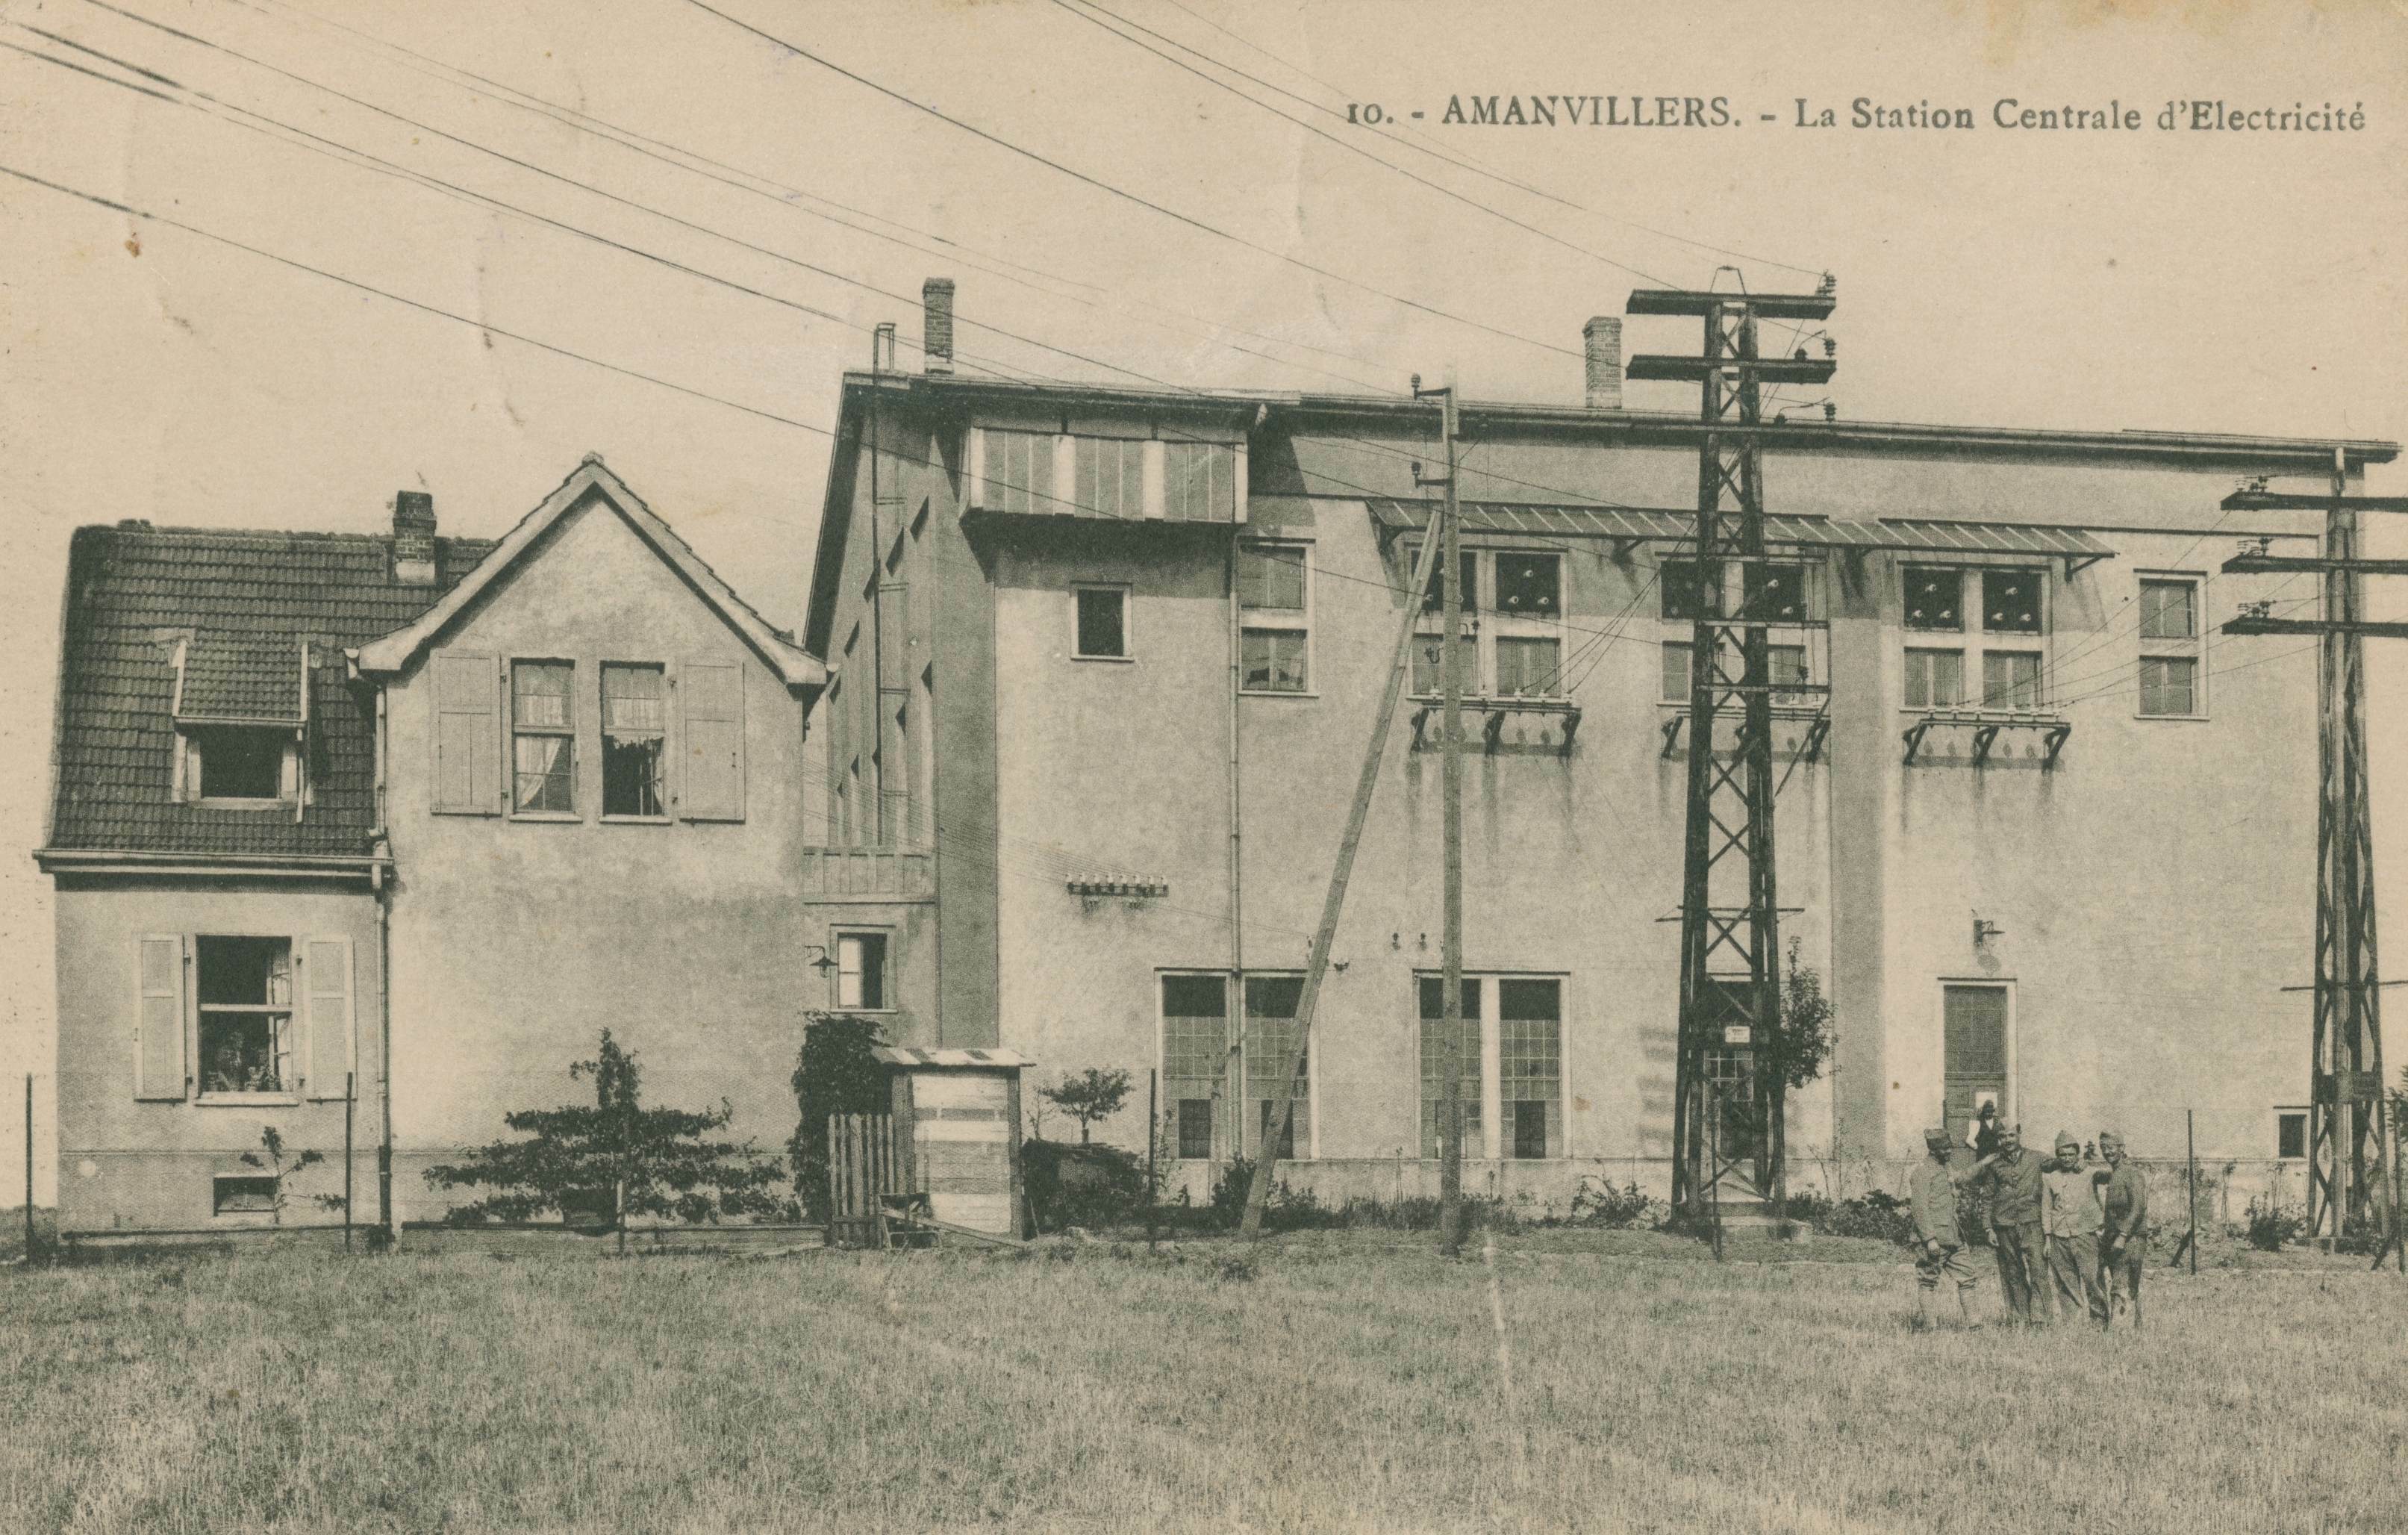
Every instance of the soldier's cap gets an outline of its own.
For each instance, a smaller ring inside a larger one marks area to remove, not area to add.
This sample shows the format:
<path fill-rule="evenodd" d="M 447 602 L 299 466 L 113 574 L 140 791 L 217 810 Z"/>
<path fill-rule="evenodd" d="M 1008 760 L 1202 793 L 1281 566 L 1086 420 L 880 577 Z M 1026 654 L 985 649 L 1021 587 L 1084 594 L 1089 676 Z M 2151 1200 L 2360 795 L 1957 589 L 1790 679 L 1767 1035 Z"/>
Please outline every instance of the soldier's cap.
<path fill-rule="evenodd" d="M 1928 1147 L 1940 1148 L 1948 1146 L 1951 1142 L 1951 1138 L 1944 1128 L 1927 1128 L 1921 1133 Z"/>
<path fill-rule="evenodd" d="M 2118 1131 L 2112 1129 L 2101 1129 L 2098 1134 L 2097 1140 L 2101 1145 L 2109 1143 L 2122 1144 L 2124 1139 Z"/>
<path fill-rule="evenodd" d="M 2059 1131 L 2057 1136 L 2054 1144 L 2058 1150 L 2071 1149 L 2079 1150 L 2080 1141 L 2068 1131 Z"/>

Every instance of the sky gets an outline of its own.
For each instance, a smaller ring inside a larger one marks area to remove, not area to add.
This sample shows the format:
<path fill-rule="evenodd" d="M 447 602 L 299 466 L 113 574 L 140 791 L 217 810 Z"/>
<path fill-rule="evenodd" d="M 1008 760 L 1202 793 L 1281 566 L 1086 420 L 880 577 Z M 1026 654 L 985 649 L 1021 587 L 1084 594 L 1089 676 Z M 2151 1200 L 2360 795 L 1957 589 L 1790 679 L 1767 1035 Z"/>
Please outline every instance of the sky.
<path fill-rule="evenodd" d="M 1373 3 L 1363 0 L 0 0 L 0 167 L 159 217 L 148 219 L 0 175 L 0 1083 L 49 1069 L 54 1022 L 49 892 L 28 854 L 41 841 L 64 555 L 74 526 L 134 517 L 177 525 L 380 531 L 396 489 L 430 490 L 444 532 L 495 537 L 595 451 L 775 623 L 799 623 L 840 371 L 867 364 L 871 326 L 896 321 L 913 366 L 923 279 L 958 281 L 964 369 L 1174 386 L 1392 391 L 1454 367 L 1466 397 L 1577 402 L 1581 326 L 1640 285 L 1707 286 L 1725 263 L 1758 291 L 1838 278 L 1836 408 L 1848 418 L 1987 425 L 2406 438 L 2408 15 L 2379 4 L 1715 5 Z M 1629 117 L 1634 98 L 1698 97 L 1712 126 L 1492 126 L 1444 122 L 1451 99 L 1613 96 L 1590 115 Z M 2227 110 L 2362 108 L 2356 130 L 2158 130 L 2173 101 L 2222 101 Z M 2373 643 L 2369 697 L 2379 802 L 2392 798 L 2402 666 Z M 2027 108 L 2139 112 L 2141 129 L 1999 128 L 2004 98 Z M 1856 103 L 1969 109 L 1973 129 L 1851 126 Z M 2378 803 L 2376 860 L 2386 907 L 2402 912 L 2402 840 Z M 1633 321 L 1632 350 L 1687 350 L 1694 323 Z M 1631 384 L 1634 408 L 1688 409 L 1679 385 Z M 20 1165 L 15 1114 L 0 1115 L 0 1169 Z"/>

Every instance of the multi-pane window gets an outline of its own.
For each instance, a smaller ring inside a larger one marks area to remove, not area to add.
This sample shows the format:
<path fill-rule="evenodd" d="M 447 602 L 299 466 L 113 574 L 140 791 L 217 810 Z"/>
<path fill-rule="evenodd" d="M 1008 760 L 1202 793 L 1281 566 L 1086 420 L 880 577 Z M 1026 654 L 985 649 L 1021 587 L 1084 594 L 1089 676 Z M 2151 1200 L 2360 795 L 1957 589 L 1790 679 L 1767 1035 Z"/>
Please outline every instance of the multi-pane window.
<path fill-rule="evenodd" d="M 1902 620 L 1911 636 L 1903 655 L 1903 705 L 1915 709 L 1953 709 L 1971 705 L 1989 710 L 2032 711 L 2046 707 L 2048 664 L 2044 572 L 2033 569 L 1985 567 L 1909 567 L 1902 569 Z M 1964 636 L 1962 643 L 1937 646 L 1916 641 L 1918 633 Z"/>
<path fill-rule="evenodd" d="M 1079 436 L 1073 439 L 1076 507 L 1066 509 L 1039 509 L 1073 510 L 1082 515 L 1140 519 L 1144 518 L 1142 460 L 1145 444 L 1140 440 Z"/>
<path fill-rule="evenodd" d="M 280 1094 L 294 1091 L 292 946 L 289 939 L 201 936 L 194 940 L 201 1095 Z"/>
<path fill-rule="evenodd" d="M 567 662 L 522 660 L 512 665 L 512 717 L 513 809 L 521 813 L 574 813 L 574 666 Z"/>
<path fill-rule="evenodd" d="M 1804 567 L 1794 565 L 1769 566 L 1748 565 L 1744 568 L 1745 617 L 1770 623 L 1800 623 L 1808 617 Z"/>
<path fill-rule="evenodd" d="M 836 1004 L 838 1008 L 864 1011 L 886 1011 L 889 1007 L 887 936 L 884 932 L 846 932 L 836 936 Z"/>
<path fill-rule="evenodd" d="M 1560 982 L 1554 979 L 1501 979 L 1497 983 L 1500 1119 L 1504 1155 L 1518 1158 L 1543 1158 L 1562 1155 L 1562 1056 Z"/>
<path fill-rule="evenodd" d="M 1904 653 L 1904 703 L 1911 708 L 1946 709 L 1956 707 L 1963 701 L 1963 650 L 1909 647 Z"/>
<path fill-rule="evenodd" d="M 603 813 L 608 816 L 657 817 L 666 814 L 666 700 L 664 670 L 657 665 L 605 664 L 601 668 Z"/>
<path fill-rule="evenodd" d="M 1659 616 L 1667 622 L 1693 623 L 1704 614 L 1703 589 L 1699 567 L 1695 561 L 1665 559 L 1658 564 Z"/>
<path fill-rule="evenodd" d="M 1813 651 L 1793 629 L 1784 633 L 1780 626 L 1811 624 L 1814 610 L 1807 567 L 1799 564 L 1742 566 L 1742 606 L 1727 614 L 1731 624 L 1756 619 L 1774 627 L 1768 647 L 1768 680 L 1778 687 L 1787 684 L 1801 690 L 1775 692 L 1772 702 L 1793 707 L 1814 701 L 1803 689 L 1813 682 Z M 1658 564 L 1659 616 L 1663 623 L 1659 697 L 1666 703 L 1688 702 L 1693 676 L 1693 624 L 1705 610 L 1700 567 L 1695 561 L 1665 559 Z M 1742 679 L 1744 662 L 1735 646 L 1718 657 L 1718 671 L 1732 681 Z"/>
<path fill-rule="evenodd" d="M 1268 693 L 1304 693 L 1310 689 L 1310 610 L 1309 548 L 1299 544 L 1256 544 L 1240 547 L 1238 568 L 1242 684 L 1244 691 Z"/>
<path fill-rule="evenodd" d="M 2205 712 L 2200 696 L 2200 582 L 2190 577 L 2153 576 L 2140 580 L 2140 713 L 2157 716 L 2191 716 Z"/>
<path fill-rule="evenodd" d="M 1127 625 L 1128 590 L 1118 586 L 1080 586 L 1073 589 L 1075 608 L 1075 656 L 1084 659 L 1129 659 Z"/>
<path fill-rule="evenodd" d="M 1476 696 L 1556 697 L 1564 695 L 1562 622 L 1564 602 L 1562 564 L 1558 554 L 1511 551 L 1461 551 L 1459 576 L 1463 619 L 1457 652 L 1463 691 Z M 1440 587 L 1441 573 L 1434 568 L 1413 652 L 1412 691 L 1426 696 L 1440 692 L 1443 625 Z M 1408 562 L 1418 561 L 1418 550 L 1408 548 Z"/>
<path fill-rule="evenodd" d="M 1181 1157 L 1200 1159 L 1211 1156 L 1215 1100 L 1220 1097 L 1228 1049 L 1226 978 L 1217 974 L 1166 974 L 1161 977 L 1162 1017 L 1162 1080 L 1165 1097 L 1176 1105 Z"/>
<path fill-rule="evenodd" d="M 982 431 L 984 492 L 982 503 L 989 509 L 1014 512 L 1057 513 L 1068 509 L 1056 498 L 1054 485 L 1054 438 L 1050 434 L 987 430 Z"/>
<path fill-rule="evenodd" d="M 1247 1097 L 1255 1106 L 1256 1147 L 1270 1126 L 1279 1093 L 1300 1040 L 1297 1016 L 1303 984 L 1302 976 L 1249 975 L 1245 981 L 1244 1072 Z M 1309 1097 L 1309 1062 L 1296 1059 L 1293 1085 L 1293 1111 L 1278 1155 L 1293 1158 L 1299 1144 L 1310 1147 Z"/>
<path fill-rule="evenodd" d="M 1690 699 L 1692 681 L 1690 660 L 1692 648 L 1690 642 L 1667 640 L 1661 645 L 1661 696 L 1663 701 L 1686 703 Z"/>
<path fill-rule="evenodd" d="M 1444 990 L 1441 977 L 1417 977 L 1421 1090 L 1421 1138 L 1423 1157 L 1436 1159 L 1440 1154 L 1448 1038 L 1443 1016 Z M 1484 1155 L 1481 1109 L 1484 1092 L 1482 1000 L 1484 990 L 1482 979 L 1466 977 L 1462 983 L 1462 1025 L 1455 1039 L 1463 1146 L 1467 1156 Z"/>

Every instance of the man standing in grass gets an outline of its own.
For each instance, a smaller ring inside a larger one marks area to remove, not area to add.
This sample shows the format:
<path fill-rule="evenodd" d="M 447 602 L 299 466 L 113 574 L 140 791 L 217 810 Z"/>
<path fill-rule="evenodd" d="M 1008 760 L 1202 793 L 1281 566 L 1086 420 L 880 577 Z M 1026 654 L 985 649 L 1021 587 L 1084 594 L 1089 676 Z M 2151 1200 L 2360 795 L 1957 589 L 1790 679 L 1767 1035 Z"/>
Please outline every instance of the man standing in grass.
<path fill-rule="evenodd" d="M 2043 1221 L 2047 1241 L 2047 1265 L 2058 1306 L 2069 1320 L 2077 1319 L 2086 1306 L 2092 1320 L 2103 1327 L 2108 1322 L 2108 1301 L 2100 1278 L 2100 1236 L 2105 1221 L 2093 1169 L 2084 1164 L 2081 1143 L 2066 1131 L 2056 1137 L 2055 1155 L 2042 1165 Z M 2038 1309 L 2048 1309 L 2043 1298 Z"/>
<path fill-rule="evenodd" d="M 2042 1161 L 2022 1146 L 2018 1126 L 2005 1125 L 2000 1128 L 2000 1150 L 1977 1162 L 1971 1182 L 1990 1194 L 1994 1250 L 2008 1318 L 2032 1326 L 2046 1326 L 2049 1317 L 2044 1290 L 2045 1244 L 2042 1233 Z"/>
<path fill-rule="evenodd" d="M 1915 1326 L 1919 1330 L 1930 1326 L 1929 1300 L 1943 1275 L 1954 1279 L 1959 1312 L 1968 1328 L 1982 1326 L 1972 1315 L 1970 1295 L 1977 1281 L 1964 1255 L 1957 1212 L 1957 1184 L 1948 1163 L 1952 1149 L 1949 1132 L 1943 1127 L 1925 1130 L 1928 1158 L 1915 1173 L 1911 1185 L 1912 1212 L 1915 1234 L 1921 1245 L 1916 1266 L 1918 1285 Z"/>
<path fill-rule="evenodd" d="M 2139 1330 L 2143 1325 L 2141 1288 L 2146 1255 L 2147 1189 L 2142 1171 L 2128 1159 L 2125 1144 L 2118 1131 L 2101 1130 L 2097 1140 L 2108 1166 L 2103 1184 L 2104 1234 L 2101 1250 L 2101 1283 L 2113 1309 L 2119 1301 L 2119 1290 L 2128 1296 L 2132 1328 Z"/>

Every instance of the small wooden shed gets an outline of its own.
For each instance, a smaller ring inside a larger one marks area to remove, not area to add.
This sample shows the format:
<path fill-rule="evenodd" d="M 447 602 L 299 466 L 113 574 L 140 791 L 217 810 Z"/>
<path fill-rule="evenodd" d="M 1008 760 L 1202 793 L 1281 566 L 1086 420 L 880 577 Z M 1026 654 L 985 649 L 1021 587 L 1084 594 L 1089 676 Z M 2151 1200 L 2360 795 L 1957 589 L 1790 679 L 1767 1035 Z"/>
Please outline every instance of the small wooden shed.
<path fill-rule="evenodd" d="M 926 1194 L 937 1220 L 1007 1238 L 1019 1235 L 1023 1196 L 1021 1074 L 1035 1062 L 1010 1050 L 880 1046 L 873 1054 L 888 1069 L 899 1179 L 903 1189 Z"/>

